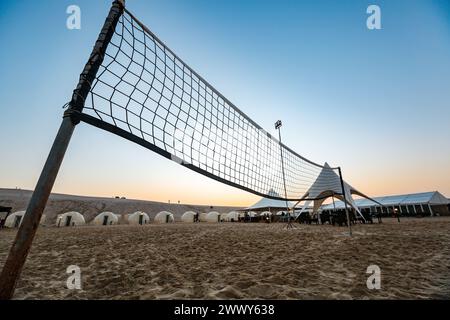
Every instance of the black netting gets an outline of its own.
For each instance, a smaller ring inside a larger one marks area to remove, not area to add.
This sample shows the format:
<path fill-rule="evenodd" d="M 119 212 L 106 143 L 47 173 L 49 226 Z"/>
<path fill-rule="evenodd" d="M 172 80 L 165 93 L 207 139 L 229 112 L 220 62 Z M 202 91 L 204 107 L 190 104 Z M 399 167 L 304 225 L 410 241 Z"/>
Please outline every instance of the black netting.
<path fill-rule="evenodd" d="M 231 103 L 180 59 L 151 32 L 129 13 L 126 9 L 119 20 L 113 37 L 107 48 L 105 57 L 85 103 L 84 113 L 133 135 L 134 138 L 152 145 L 152 149 L 166 155 L 192 169 L 218 180 L 254 193 L 274 198 L 295 200 L 303 197 L 321 172 L 323 167 L 303 158 L 282 144 L 286 184 L 286 197 L 283 182 L 280 143 Z M 335 179 L 320 181 L 335 190 L 341 190 Z"/>

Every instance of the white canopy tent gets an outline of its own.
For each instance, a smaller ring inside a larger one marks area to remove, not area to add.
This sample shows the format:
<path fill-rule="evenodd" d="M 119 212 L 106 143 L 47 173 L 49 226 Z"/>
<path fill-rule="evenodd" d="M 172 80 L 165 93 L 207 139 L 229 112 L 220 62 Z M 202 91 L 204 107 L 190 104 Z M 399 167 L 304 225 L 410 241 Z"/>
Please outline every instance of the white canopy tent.
<path fill-rule="evenodd" d="M 360 210 L 369 209 L 373 211 L 380 207 L 379 203 L 386 208 L 397 208 L 402 213 L 412 214 L 421 213 L 425 213 L 427 208 L 430 214 L 437 213 L 447 214 L 448 210 L 444 210 L 446 206 L 450 205 L 450 201 L 438 191 L 434 191 L 430 192 L 426 192 L 410 194 L 394 195 L 374 197 L 373 200 L 362 199 L 355 199 L 355 204 Z M 344 204 L 342 201 L 338 201 L 333 204 L 326 204 L 321 207 L 322 210 L 331 210 L 335 208 L 340 209 L 344 208 Z"/>
<path fill-rule="evenodd" d="M 285 200 L 276 200 L 269 198 L 261 198 L 260 200 L 251 206 L 243 210 L 248 211 L 256 210 L 259 211 L 271 211 L 271 209 L 276 210 L 282 209 L 286 209 L 288 205 L 289 208 L 293 207 L 294 203 L 288 201 L 287 204 Z M 281 196 L 272 189 L 270 189 L 268 193 L 271 196 L 279 197 Z"/>
<path fill-rule="evenodd" d="M 334 169 L 331 168 L 328 163 L 324 163 L 324 167 L 312 185 L 304 195 L 299 202 L 303 200 L 307 200 L 303 206 L 300 212 L 303 212 L 310 204 L 313 201 L 312 214 L 316 213 L 322 205 L 325 200 L 330 197 L 335 197 L 344 202 L 344 201 L 360 215 L 364 219 L 362 214 L 356 205 L 352 195 L 357 195 L 365 198 L 377 203 L 379 203 L 359 191 L 344 181 L 343 180 L 344 189 L 344 193 L 342 191 L 341 179 Z M 344 199 L 344 195 L 345 193 L 345 201 Z"/>

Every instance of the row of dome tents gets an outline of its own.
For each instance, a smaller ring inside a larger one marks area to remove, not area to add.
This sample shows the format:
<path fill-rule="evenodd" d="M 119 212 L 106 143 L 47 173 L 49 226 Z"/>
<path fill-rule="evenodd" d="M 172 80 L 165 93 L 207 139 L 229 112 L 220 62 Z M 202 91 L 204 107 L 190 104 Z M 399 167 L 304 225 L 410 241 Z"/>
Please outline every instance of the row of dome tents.
<path fill-rule="evenodd" d="M 58 216 L 56 224 L 58 227 L 63 226 L 72 226 L 83 225 L 86 223 L 84 217 L 80 213 L 76 212 L 69 212 Z M 95 225 L 111 225 L 118 224 L 121 217 L 121 215 L 118 215 L 111 212 L 102 212 L 94 218 L 92 223 Z M 150 223 L 150 218 L 148 214 L 142 211 L 138 211 L 131 214 L 127 214 L 124 219 L 131 225 L 142 225 Z M 155 215 L 154 223 L 170 223 L 174 222 L 174 218 L 173 214 L 167 211 L 162 211 Z"/>
<path fill-rule="evenodd" d="M 72 211 L 57 215 L 55 226 L 59 227 L 78 226 L 87 224 L 85 218 L 81 213 Z M 118 224 L 121 217 L 122 216 L 111 212 L 102 212 L 93 219 L 92 224 L 97 225 L 111 225 Z M 125 216 L 125 220 L 132 225 L 141 225 L 150 223 L 150 218 L 148 214 L 144 212 L 138 211 Z M 4 226 L 8 228 L 17 228 L 21 225 L 25 211 L 18 211 L 9 215 L 6 219 Z M 162 211 L 157 214 L 154 219 L 154 223 L 170 223 L 175 221 L 172 213 L 166 211 Z M 46 218 L 45 213 L 40 220 L 40 224 L 45 224 Z"/>
<path fill-rule="evenodd" d="M 215 223 L 222 222 L 233 222 L 244 221 L 249 218 L 252 221 L 269 218 L 273 215 L 270 211 L 258 212 L 248 211 L 244 212 L 232 211 L 228 213 L 221 213 L 214 211 L 206 213 L 197 213 L 193 211 L 186 211 L 181 217 L 181 222 L 187 223 L 199 222 Z M 86 224 L 85 218 L 80 212 L 71 211 L 63 214 L 59 214 L 56 219 L 55 225 L 58 227 L 81 226 Z M 91 224 L 96 225 L 112 225 L 119 224 L 122 217 L 121 215 L 107 211 L 99 214 L 92 220 Z M 142 211 L 138 211 L 131 214 L 125 215 L 124 220 L 131 225 L 142 225 L 150 223 L 150 218 L 148 214 Z M 5 222 L 5 227 L 12 228 L 18 228 L 26 211 L 19 211 L 13 213 L 8 216 Z M 154 217 L 153 222 L 158 224 L 171 223 L 175 221 L 174 215 L 167 211 L 161 211 Z M 46 217 L 44 214 L 41 219 L 41 224 L 45 224 Z M 281 210 L 274 215 L 279 216 L 284 214 Z"/>

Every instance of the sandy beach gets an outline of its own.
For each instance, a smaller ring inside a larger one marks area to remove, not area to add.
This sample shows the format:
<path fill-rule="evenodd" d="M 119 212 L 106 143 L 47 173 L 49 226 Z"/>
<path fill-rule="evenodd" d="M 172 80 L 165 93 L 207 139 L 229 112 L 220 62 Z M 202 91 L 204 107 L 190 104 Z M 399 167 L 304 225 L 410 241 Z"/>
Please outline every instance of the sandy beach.
<path fill-rule="evenodd" d="M 426 218 L 422 219 L 402 219 L 400 224 L 395 220 L 385 218 L 383 224 L 353 226 L 354 236 L 349 238 L 344 227 L 296 225 L 297 229 L 287 230 L 279 223 L 269 224 L 259 223 L 183 224 L 134 226 L 122 225 L 103 227 L 90 226 L 67 228 L 43 227 L 39 230 L 15 293 L 14 299 L 241 299 L 413 299 L 450 298 L 450 218 Z M 82 290 L 70 290 L 66 288 L 66 268 L 70 265 L 79 265 L 82 273 Z M 366 268 L 374 263 L 381 268 L 381 290 L 368 290 Z M 4 263 L 7 253 L 15 235 L 16 230 L 1 230 L 0 235 L 0 266 Z"/>

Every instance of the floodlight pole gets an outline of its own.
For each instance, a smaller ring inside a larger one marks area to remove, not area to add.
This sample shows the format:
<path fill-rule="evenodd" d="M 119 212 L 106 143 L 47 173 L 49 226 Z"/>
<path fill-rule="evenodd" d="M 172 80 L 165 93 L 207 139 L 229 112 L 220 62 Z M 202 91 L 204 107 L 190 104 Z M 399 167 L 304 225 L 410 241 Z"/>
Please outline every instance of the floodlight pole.
<path fill-rule="evenodd" d="M 338 169 L 340 180 L 341 187 L 344 201 L 346 215 L 349 231 L 349 235 L 352 236 L 352 231 L 351 224 L 350 222 L 348 209 L 346 195 L 344 184 L 342 176 L 341 168 L 339 166 Z M 334 199 L 333 200 L 334 202 Z"/>
<path fill-rule="evenodd" d="M 282 170 L 282 174 L 284 186 L 285 198 L 287 211 L 287 215 L 288 221 L 287 228 L 293 228 L 292 224 L 290 220 L 290 211 L 287 199 L 287 192 L 285 176 L 284 161 L 283 155 L 283 151 L 281 137 L 281 128 L 282 124 L 281 120 L 278 120 L 275 124 L 275 129 L 279 130 L 278 131 L 280 147 L 281 161 Z"/>
<path fill-rule="evenodd" d="M 14 291 L 29 252 L 43 213 L 74 130 L 79 121 L 75 115 L 83 110 L 84 104 L 99 69 L 103 61 L 107 46 L 111 40 L 120 17 L 124 10 L 124 0 L 115 0 L 112 5 L 89 59 L 80 76 L 79 82 L 74 92 L 68 109 L 65 113 L 60 127 L 29 203 L 22 222 L 1 273 L 0 276 L 0 300 L 10 299 L 13 297 Z"/>

